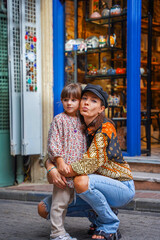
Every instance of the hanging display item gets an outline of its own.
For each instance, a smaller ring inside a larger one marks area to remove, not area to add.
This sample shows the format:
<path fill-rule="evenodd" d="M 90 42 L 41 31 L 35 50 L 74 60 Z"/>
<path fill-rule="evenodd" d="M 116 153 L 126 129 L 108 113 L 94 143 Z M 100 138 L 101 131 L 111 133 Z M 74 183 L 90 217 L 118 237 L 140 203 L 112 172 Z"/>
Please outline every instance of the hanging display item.
<path fill-rule="evenodd" d="M 30 27 L 29 28 L 27 32 L 26 30 L 25 37 L 25 47 L 26 65 L 26 91 L 31 92 L 36 92 L 37 90 L 37 72 L 36 55 L 36 47 L 37 37 L 34 35 L 36 35 L 36 31 L 34 28 Z"/>

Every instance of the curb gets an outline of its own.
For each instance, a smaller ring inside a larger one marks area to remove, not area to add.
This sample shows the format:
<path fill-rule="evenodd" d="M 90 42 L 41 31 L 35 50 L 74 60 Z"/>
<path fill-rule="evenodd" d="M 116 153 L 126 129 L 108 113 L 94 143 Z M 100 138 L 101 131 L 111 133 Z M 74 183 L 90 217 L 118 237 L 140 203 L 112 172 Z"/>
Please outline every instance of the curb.
<path fill-rule="evenodd" d="M 49 195 L 51 195 L 51 192 L 40 192 L 32 191 L 12 190 L 0 189 L 0 199 L 13 200 L 23 201 L 40 202 L 41 200 Z M 156 199 L 140 198 L 134 198 L 129 204 L 124 207 L 121 208 L 121 209 L 137 211 L 143 211 L 156 212 L 160 212 L 160 199 Z"/>
<path fill-rule="evenodd" d="M 129 204 L 124 207 L 120 208 L 122 209 L 138 211 L 156 212 L 160 212 L 160 199 L 155 199 L 139 198 L 134 198 Z"/>
<path fill-rule="evenodd" d="M 49 192 L 43 192 L 29 191 L 13 190 L 9 191 L 9 190 L 2 189 L 1 191 L 0 189 L 0 199 L 12 200 L 27 201 L 39 202 L 44 198 L 52 194 Z"/>

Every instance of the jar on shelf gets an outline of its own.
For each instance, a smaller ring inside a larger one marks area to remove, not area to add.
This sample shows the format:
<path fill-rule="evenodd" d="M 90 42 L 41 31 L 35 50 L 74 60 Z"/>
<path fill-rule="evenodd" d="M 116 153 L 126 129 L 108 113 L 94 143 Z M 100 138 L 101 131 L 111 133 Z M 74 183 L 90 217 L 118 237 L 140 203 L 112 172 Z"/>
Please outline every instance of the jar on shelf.
<path fill-rule="evenodd" d="M 102 17 L 108 17 L 110 13 L 110 10 L 108 8 L 104 8 L 106 9 L 103 9 L 101 13 Z"/>
<path fill-rule="evenodd" d="M 121 5 L 116 5 L 112 6 L 112 8 L 110 10 L 110 12 L 111 16 L 116 15 L 120 15 L 122 10 L 120 6 Z"/>

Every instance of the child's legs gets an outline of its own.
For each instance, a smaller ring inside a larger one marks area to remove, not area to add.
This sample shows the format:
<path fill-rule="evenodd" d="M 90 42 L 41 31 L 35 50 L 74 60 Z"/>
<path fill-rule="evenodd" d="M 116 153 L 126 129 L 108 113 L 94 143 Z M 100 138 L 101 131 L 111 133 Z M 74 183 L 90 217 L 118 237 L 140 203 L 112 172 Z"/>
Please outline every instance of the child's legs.
<path fill-rule="evenodd" d="M 72 201 L 69 205 L 67 211 L 67 216 L 72 217 L 89 217 L 90 214 L 88 213 L 93 210 L 92 209 L 90 205 L 78 196 L 76 194 L 76 201 Z M 52 201 L 52 195 L 50 195 L 48 196 L 42 200 L 41 201 L 38 205 L 38 212 L 40 216 L 46 219 L 50 219 L 50 213 Z"/>
<path fill-rule="evenodd" d="M 64 228 L 64 221 L 69 203 L 70 203 L 73 201 L 74 193 L 74 189 L 73 189 L 66 187 L 66 189 L 63 189 L 63 190 L 55 186 L 53 188 L 52 202 L 50 214 L 51 224 L 51 232 L 50 237 L 52 238 L 56 238 L 57 236 L 64 235 L 66 232 Z"/>

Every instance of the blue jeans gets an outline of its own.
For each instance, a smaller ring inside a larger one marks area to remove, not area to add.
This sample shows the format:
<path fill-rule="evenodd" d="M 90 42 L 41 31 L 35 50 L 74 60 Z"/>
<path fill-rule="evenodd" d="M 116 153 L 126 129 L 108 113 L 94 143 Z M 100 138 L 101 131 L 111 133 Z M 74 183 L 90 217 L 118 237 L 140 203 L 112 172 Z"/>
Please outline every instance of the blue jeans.
<path fill-rule="evenodd" d="M 87 217 L 93 223 L 97 226 L 97 230 L 102 230 L 108 233 L 114 233 L 117 231 L 119 224 L 119 219 L 110 207 L 115 208 L 121 207 L 129 203 L 133 199 L 135 192 L 134 184 L 133 180 L 120 182 L 120 181 L 99 175 L 93 174 L 88 175 L 89 179 L 89 187 L 87 191 L 80 194 L 76 194 L 76 202 L 73 201 L 68 207 L 67 216 L 74 217 Z M 52 200 L 50 195 L 43 200 L 49 213 L 50 210 L 51 202 Z"/>
<path fill-rule="evenodd" d="M 119 220 L 118 218 L 111 208 L 111 207 L 116 208 L 121 207 L 129 203 L 133 198 L 135 194 L 135 189 L 133 180 L 120 182 L 121 181 L 116 180 L 106 177 L 94 174 L 92 174 L 87 176 L 89 176 L 89 185 L 88 190 L 78 195 L 80 197 L 89 204 L 96 213 L 96 215 L 92 216 L 92 221 L 97 227 L 96 231 L 97 230 L 101 230 L 107 233 L 116 233 L 117 230 L 119 225 Z"/>

